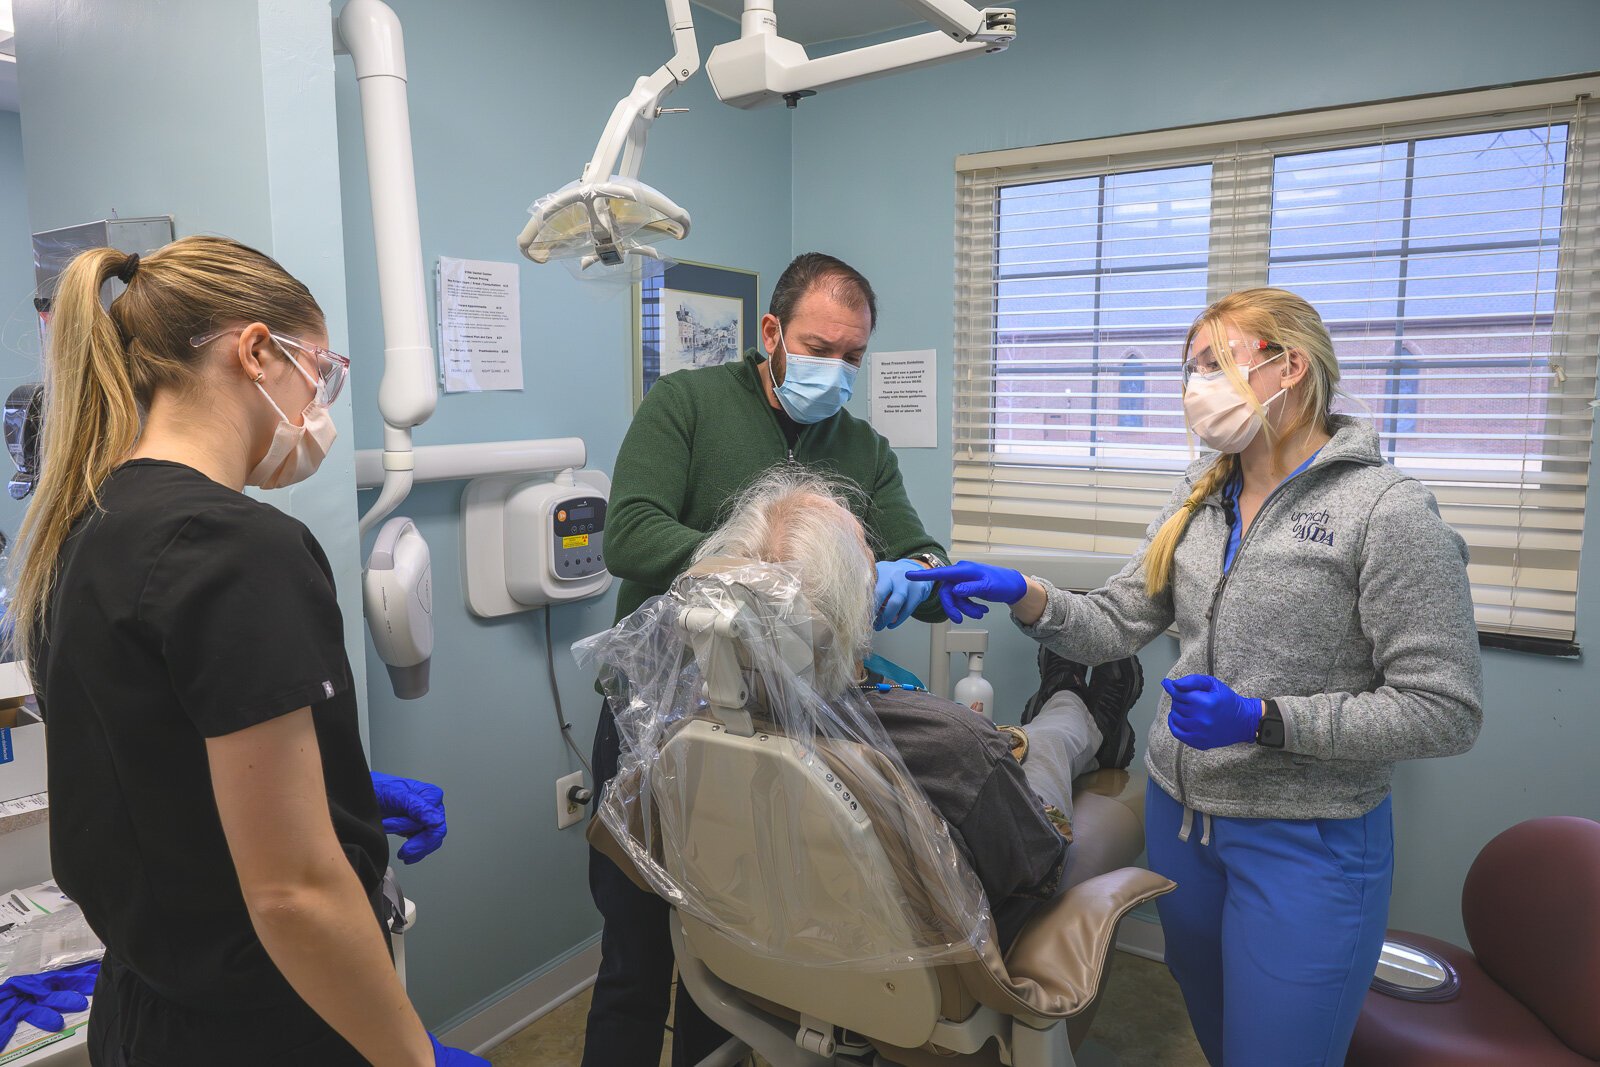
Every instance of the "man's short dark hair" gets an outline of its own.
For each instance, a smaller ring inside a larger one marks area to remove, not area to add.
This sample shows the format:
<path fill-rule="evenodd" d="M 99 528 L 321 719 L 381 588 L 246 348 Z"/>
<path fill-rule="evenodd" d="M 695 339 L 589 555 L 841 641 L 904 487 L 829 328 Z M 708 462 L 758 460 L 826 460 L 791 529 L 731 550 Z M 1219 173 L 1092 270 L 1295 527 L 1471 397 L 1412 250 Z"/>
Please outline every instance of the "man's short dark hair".
<path fill-rule="evenodd" d="M 838 258 L 819 252 L 808 252 L 795 257 L 780 276 L 774 290 L 771 302 L 771 313 L 787 326 L 798 302 L 806 295 L 820 287 L 828 287 L 831 295 L 852 309 L 867 308 L 870 316 L 871 328 L 875 330 L 877 319 L 876 295 L 865 276 Z"/>

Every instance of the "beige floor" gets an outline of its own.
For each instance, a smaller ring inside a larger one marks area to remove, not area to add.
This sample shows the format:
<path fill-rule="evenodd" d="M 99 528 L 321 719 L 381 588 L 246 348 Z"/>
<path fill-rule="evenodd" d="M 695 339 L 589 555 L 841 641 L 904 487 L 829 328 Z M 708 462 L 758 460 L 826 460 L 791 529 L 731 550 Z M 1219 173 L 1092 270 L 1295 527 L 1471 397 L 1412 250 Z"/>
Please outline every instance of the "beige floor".
<path fill-rule="evenodd" d="M 1177 987 L 1163 965 L 1119 951 L 1115 958 L 1105 995 L 1089 1037 L 1117 1053 L 1123 1067 L 1205 1067 L 1205 1062 L 1191 1032 Z M 496 1067 L 577 1067 L 581 1059 L 585 1019 L 590 1002 L 587 990 L 498 1047 L 488 1057 Z M 662 1065 L 670 1064 L 670 1053 L 663 1052 Z"/>

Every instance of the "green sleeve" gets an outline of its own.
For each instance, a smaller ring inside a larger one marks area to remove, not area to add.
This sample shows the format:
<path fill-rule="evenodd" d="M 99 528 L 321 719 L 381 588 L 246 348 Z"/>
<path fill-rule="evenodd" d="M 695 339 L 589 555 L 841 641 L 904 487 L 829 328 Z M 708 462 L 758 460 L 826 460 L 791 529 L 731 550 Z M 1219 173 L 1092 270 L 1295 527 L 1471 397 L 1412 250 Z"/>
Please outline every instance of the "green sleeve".
<path fill-rule="evenodd" d="M 879 551 L 879 558 L 885 560 L 903 559 L 922 553 L 931 553 L 943 560 L 949 561 L 948 551 L 927 533 L 906 492 L 895 452 L 881 436 L 878 441 L 879 454 L 872 503 L 870 523 Z M 944 621 L 946 617 L 937 597 L 928 596 L 912 615 L 929 624 Z"/>
<path fill-rule="evenodd" d="M 620 448 L 615 467 L 611 503 L 607 517 L 607 568 L 616 576 L 658 590 L 665 589 L 686 567 L 705 534 L 680 522 L 688 489 L 694 416 L 692 405 L 669 376 L 657 381 L 640 406 Z"/>

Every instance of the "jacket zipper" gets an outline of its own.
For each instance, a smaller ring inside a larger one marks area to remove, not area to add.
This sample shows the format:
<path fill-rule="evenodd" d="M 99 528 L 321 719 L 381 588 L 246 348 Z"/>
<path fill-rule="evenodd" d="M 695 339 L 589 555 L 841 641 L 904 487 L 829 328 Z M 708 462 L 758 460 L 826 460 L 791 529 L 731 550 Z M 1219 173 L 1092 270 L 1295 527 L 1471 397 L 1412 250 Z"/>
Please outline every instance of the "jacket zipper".
<path fill-rule="evenodd" d="M 1226 566 L 1228 545 L 1225 538 L 1222 551 L 1223 572 L 1218 582 L 1206 615 L 1207 625 L 1207 639 L 1206 672 L 1215 678 L 1215 665 L 1214 661 L 1217 611 L 1233 571 L 1238 565 L 1248 539 L 1259 525 L 1260 521 L 1281 490 L 1294 479 L 1290 478 L 1280 483 L 1268 494 L 1249 529 L 1243 533 L 1231 566 Z M 1178 802 L 1186 805 L 1183 780 L 1183 759 L 1185 746 L 1179 742 L 1176 754 L 1175 782 L 1178 792 Z M 1235 521 L 1241 521 L 1241 517 L 1236 517 Z"/>
<path fill-rule="evenodd" d="M 774 428 L 779 435 L 780 441 L 784 447 L 788 463 L 796 463 L 795 446 L 789 445 L 788 440 L 778 416 L 777 410 L 773 408 L 768 400 L 759 380 L 760 370 L 756 371 L 758 379 L 756 388 L 763 404 L 769 412 Z M 805 433 L 805 428 L 801 429 L 801 436 Z M 796 445 L 799 443 L 797 436 Z"/>

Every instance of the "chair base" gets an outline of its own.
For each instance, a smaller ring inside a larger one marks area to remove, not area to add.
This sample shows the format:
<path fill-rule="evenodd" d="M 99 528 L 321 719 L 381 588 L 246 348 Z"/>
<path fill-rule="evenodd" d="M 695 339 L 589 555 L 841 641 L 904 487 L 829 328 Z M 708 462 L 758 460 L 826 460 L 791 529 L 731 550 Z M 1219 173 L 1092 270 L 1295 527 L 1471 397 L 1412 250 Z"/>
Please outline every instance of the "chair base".
<path fill-rule="evenodd" d="M 1041 1031 L 987 1008 L 979 1008 L 963 1023 L 941 1023 L 942 1043 L 972 1051 L 950 1057 L 920 1050 L 844 1049 L 826 1054 L 803 1048 L 795 1041 L 799 1026 L 764 1012 L 744 999 L 737 990 L 714 975 L 699 958 L 687 952 L 681 924 L 674 914 L 670 931 L 678 964 L 679 979 L 700 1009 L 711 1019 L 775 1067 L 919 1067 L 924 1061 L 946 1067 L 1077 1067 L 1064 1020 Z M 737 1061 L 737 1047 L 728 1044 L 702 1062 L 701 1067 L 723 1067 Z M 1089 1061 L 1098 1067 L 1106 1060 Z"/>

